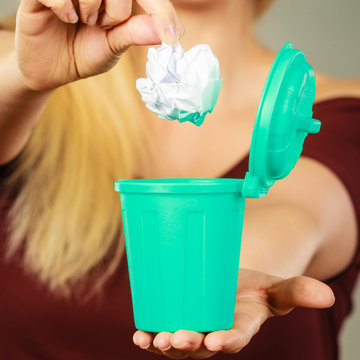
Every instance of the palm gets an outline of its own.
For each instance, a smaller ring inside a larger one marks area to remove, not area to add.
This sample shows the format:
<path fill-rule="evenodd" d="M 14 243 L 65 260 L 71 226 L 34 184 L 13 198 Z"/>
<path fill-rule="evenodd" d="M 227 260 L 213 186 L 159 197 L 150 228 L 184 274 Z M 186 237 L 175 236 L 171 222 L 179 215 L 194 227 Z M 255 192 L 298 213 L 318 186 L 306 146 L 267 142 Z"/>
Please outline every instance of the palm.
<path fill-rule="evenodd" d="M 119 56 L 114 53 L 110 45 L 108 38 L 108 32 L 110 31 L 103 30 L 96 26 L 91 27 L 81 24 L 78 28 L 77 32 L 74 35 L 73 45 L 74 55 L 74 61 L 78 70 L 78 75 L 82 78 L 109 70 L 116 62 Z"/>
<path fill-rule="evenodd" d="M 331 290 L 324 284 L 314 279 L 306 277 L 297 277 L 286 280 L 262 273 L 250 270 L 240 269 L 235 308 L 233 329 L 212 332 L 207 335 L 190 331 L 180 330 L 172 334 L 166 332 L 158 333 L 155 337 L 150 333 L 138 331 L 134 334 L 134 342 L 145 349 L 149 345 L 148 350 L 155 353 L 181 358 L 189 355 L 198 358 L 206 358 L 220 351 L 227 353 L 235 353 L 243 348 L 257 332 L 266 319 L 275 315 L 284 315 L 296 306 L 319 308 L 331 306 L 334 300 Z"/>

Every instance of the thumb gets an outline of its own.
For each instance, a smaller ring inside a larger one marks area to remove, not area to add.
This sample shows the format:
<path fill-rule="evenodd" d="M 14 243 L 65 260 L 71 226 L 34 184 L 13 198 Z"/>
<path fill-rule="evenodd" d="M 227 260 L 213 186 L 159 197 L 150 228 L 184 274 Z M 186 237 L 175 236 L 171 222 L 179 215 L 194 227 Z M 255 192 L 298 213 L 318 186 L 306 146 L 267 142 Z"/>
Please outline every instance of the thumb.
<path fill-rule="evenodd" d="M 161 40 L 157 34 L 154 28 L 151 15 L 143 14 L 141 15 L 136 15 L 129 18 L 128 20 L 109 30 L 108 31 L 108 37 L 109 45 L 111 49 L 115 54 L 119 55 L 125 51 L 129 47 L 133 45 L 153 45 L 160 44 Z"/>
<path fill-rule="evenodd" d="M 280 315 L 285 314 L 290 311 L 295 307 L 316 308 L 324 308 L 331 307 L 335 301 L 334 295 L 330 287 L 323 283 L 315 279 L 304 276 L 299 276 L 278 282 L 268 289 L 269 302 L 273 311 L 276 315 Z"/>
<path fill-rule="evenodd" d="M 178 41 L 181 36 L 183 32 L 183 28 L 178 19 L 175 9 L 172 4 L 170 0 L 136 0 L 138 4 L 142 7 L 144 11 L 152 17 L 154 28 L 156 32 L 159 36 L 163 42 L 170 44 L 174 44 Z"/>

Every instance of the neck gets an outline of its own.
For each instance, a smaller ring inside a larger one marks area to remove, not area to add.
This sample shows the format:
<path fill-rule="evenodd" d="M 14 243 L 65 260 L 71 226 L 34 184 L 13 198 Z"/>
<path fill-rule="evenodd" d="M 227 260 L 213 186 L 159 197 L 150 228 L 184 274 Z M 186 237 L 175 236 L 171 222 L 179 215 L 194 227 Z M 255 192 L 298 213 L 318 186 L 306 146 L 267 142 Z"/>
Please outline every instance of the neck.
<path fill-rule="evenodd" d="M 174 2 L 180 21 L 185 26 L 185 34 L 181 41 L 182 46 L 186 50 L 198 44 L 204 43 L 210 45 L 215 54 L 219 59 L 222 68 L 231 69 L 240 64 L 244 65 L 250 60 L 249 58 L 256 43 L 252 34 L 253 28 L 253 1 L 245 0 L 214 0 L 198 1 L 196 5 L 192 5 L 196 1 L 186 0 L 178 0 Z"/>
<path fill-rule="evenodd" d="M 180 42 L 184 49 L 188 50 L 195 45 L 203 43 L 209 45 L 220 61 L 221 73 L 224 80 L 223 94 L 229 99 L 233 98 L 235 91 L 239 96 L 243 91 L 245 96 L 249 94 L 249 84 L 259 81 L 263 83 L 269 68 L 268 64 L 272 62 L 273 57 L 256 39 L 253 33 L 254 23 L 254 0 L 173 0 L 180 22 L 184 25 L 185 33 Z M 256 101 L 260 95 L 255 94 Z"/>

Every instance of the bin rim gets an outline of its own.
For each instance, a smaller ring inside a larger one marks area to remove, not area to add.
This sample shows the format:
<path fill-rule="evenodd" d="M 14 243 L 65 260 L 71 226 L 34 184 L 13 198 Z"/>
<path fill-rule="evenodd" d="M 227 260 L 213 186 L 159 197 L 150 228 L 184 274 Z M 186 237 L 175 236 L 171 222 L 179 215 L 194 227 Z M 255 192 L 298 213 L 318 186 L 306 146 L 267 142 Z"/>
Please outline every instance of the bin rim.
<path fill-rule="evenodd" d="M 241 193 L 244 179 L 228 178 L 155 178 L 153 179 L 132 179 L 115 181 L 114 186 L 116 192 L 125 193 L 167 193 L 171 194 L 186 193 L 192 194 L 201 193 Z"/>

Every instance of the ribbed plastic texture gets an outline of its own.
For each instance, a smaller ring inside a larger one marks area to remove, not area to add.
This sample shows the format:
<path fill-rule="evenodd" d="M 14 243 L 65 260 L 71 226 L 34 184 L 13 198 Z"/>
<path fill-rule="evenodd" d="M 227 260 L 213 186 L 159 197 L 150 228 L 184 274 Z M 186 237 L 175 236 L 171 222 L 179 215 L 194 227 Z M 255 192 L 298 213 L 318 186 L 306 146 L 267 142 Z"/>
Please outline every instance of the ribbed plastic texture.
<path fill-rule="evenodd" d="M 146 192 L 142 182 L 134 179 L 132 186 L 136 185 L 136 180 L 144 192 L 135 192 L 133 186 L 131 192 L 121 192 L 121 201 L 135 323 L 137 329 L 153 332 L 167 331 L 172 332 L 182 329 L 205 332 L 231 328 L 233 323 L 245 200 L 239 191 L 206 193 L 178 193 Z M 214 187 L 222 182 L 234 186 L 227 179 L 215 179 Z M 237 180 L 240 189 L 243 180 Z M 117 184 L 121 191 L 121 181 Z M 201 180 L 197 187 L 201 190 Z M 164 185 L 164 179 L 159 185 Z"/>

